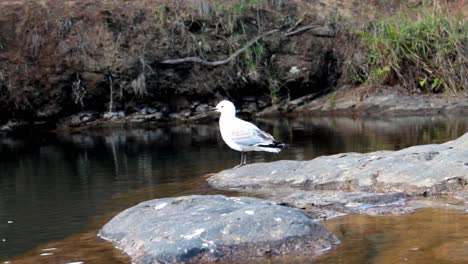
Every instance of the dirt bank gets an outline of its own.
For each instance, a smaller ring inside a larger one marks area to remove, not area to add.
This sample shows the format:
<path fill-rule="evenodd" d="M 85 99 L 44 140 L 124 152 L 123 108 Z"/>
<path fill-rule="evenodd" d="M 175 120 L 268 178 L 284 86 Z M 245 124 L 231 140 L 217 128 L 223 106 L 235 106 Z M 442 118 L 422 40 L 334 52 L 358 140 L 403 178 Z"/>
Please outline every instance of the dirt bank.
<path fill-rule="evenodd" d="M 327 0 L 323 1 L 219 1 L 197 0 L 187 1 L 151 0 L 121 1 L 67 1 L 44 0 L 40 1 L 1 1 L 0 9 L 0 124 L 12 119 L 68 123 L 67 116 L 75 115 L 74 125 L 101 118 L 105 112 L 112 112 L 103 117 L 113 120 L 133 115 L 138 122 L 150 120 L 164 121 L 178 119 L 202 118 L 207 106 L 221 99 L 230 98 L 246 112 L 256 112 L 280 101 L 287 102 L 306 96 L 308 101 L 337 90 L 343 85 L 343 64 L 348 34 L 342 34 L 341 29 L 357 27 L 372 19 L 397 12 L 405 1 L 392 0 L 383 5 L 378 1 Z M 467 8 L 463 1 L 450 1 L 451 8 L 466 15 Z"/>

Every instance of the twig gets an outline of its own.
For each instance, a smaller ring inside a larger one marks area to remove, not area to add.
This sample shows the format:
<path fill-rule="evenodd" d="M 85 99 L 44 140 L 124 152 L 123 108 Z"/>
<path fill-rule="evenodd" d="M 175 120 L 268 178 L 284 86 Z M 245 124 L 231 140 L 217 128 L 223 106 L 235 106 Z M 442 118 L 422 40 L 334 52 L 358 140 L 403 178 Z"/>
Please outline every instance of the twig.
<path fill-rule="evenodd" d="M 109 106 L 109 113 L 111 113 L 113 108 L 113 84 L 112 75 L 110 74 L 108 75 L 109 83 L 109 90 L 110 94 L 109 97 L 110 95 Z"/>
<path fill-rule="evenodd" d="M 292 31 L 296 28 L 297 28 L 297 26 L 304 20 L 302 19 L 301 19 L 297 21 L 294 26 L 293 26 L 286 31 L 288 33 Z"/>
<path fill-rule="evenodd" d="M 284 34 L 285 36 L 289 36 L 301 33 L 302 32 L 309 30 L 314 29 L 312 33 L 313 35 L 321 37 L 334 37 L 334 33 L 326 28 L 314 25 L 311 25 L 307 26 L 299 27 L 299 28 L 295 30 Z"/>

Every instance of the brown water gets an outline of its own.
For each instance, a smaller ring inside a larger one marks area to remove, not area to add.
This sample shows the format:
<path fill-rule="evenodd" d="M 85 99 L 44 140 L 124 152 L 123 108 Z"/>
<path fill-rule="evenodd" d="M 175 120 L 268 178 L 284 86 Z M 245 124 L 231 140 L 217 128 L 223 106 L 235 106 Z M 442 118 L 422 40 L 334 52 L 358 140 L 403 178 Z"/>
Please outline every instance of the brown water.
<path fill-rule="evenodd" d="M 364 215 L 352 215 L 337 219 L 332 219 L 323 224 L 342 240 L 341 244 L 330 252 L 321 257 L 319 263 L 449 263 L 468 263 L 468 213 L 460 210 L 440 209 L 422 209 L 411 215 L 375 217 Z"/>
<path fill-rule="evenodd" d="M 213 125 L 181 126 L 161 128 L 147 127 L 129 129 L 91 130 L 74 133 L 31 133 L 0 137 L 0 260 L 8 260 L 21 263 L 63 263 L 77 261 L 88 263 L 128 263 L 128 259 L 116 252 L 110 244 L 95 237 L 96 231 L 116 213 L 141 201 L 162 197 L 195 194 L 222 193 L 207 187 L 203 176 L 236 165 L 239 161 L 239 154 L 228 149 L 219 137 L 217 126 Z M 340 245 L 320 258 L 319 263 L 427 263 L 464 263 L 468 254 L 467 212 L 461 211 L 451 211 L 443 209 L 425 209 L 411 215 L 394 217 L 376 217 L 352 215 L 323 222 L 343 241 Z M 317 156 L 351 151 L 364 152 L 385 149 L 399 149 L 417 144 L 438 143 L 453 139 L 468 131 L 468 119 L 461 117 L 437 117 L 433 118 L 415 117 L 384 119 L 318 118 L 304 118 L 290 120 L 255 120 L 260 127 L 272 133 L 277 139 L 291 144 L 291 148 L 277 155 L 266 153 L 255 153 L 249 157 L 249 162 L 269 161 L 283 159 L 310 159 Z M 295 262 L 309 262 L 309 260 L 296 260 Z"/>

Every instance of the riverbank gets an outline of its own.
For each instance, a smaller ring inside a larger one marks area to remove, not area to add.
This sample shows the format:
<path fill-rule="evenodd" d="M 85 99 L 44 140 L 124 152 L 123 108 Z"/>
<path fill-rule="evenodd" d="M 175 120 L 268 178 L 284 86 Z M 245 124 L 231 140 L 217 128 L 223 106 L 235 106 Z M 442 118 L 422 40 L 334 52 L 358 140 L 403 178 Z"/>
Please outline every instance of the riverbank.
<path fill-rule="evenodd" d="M 268 118 L 286 116 L 292 117 L 305 116 L 327 116 L 339 118 L 351 118 L 359 116 L 376 117 L 399 117 L 424 116 L 437 118 L 463 116 L 468 114 L 468 97 L 459 96 L 455 97 L 427 95 L 407 95 L 396 92 L 389 91 L 372 94 L 368 94 L 363 97 L 353 91 L 342 91 L 311 100 L 309 95 L 290 101 L 284 101 L 272 106 L 257 107 L 252 103 L 238 109 L 237 115 L 245 119 Z M 124 111 L 100 113 L 95 111 L 85 111 L 54 121 L 37 121 L 13 119 L 0 124 L 0 133 L 8 133 L 18 130 L 30 129 L 34 127 L 45 130 L 75 131 L 92 128 L 121 127 L 162 126 L 182 124 L 209 124 L 214 122 L 220 117 L 210 110 L 211 106 L 207 104 L 195 104 L 190 111 L 186 109 L 178 113 L 165 114 L 151 107 L 142 107 L 136 112 L 127 115 Z"/>
<path fill-rule="evenodd" d="M 2 1 L 0 10 L 0 127 L 5 131 L 27 124 L 48 124 L 54 127 L 74 127 L 98 123 L 127 122 L 200 122 L 209 118 L 205 115 L 207 108 L 226 98 L 230 98 L 245 115 L 255 115 L 260 112 L 309 112 L 370 113 L 383 99 L 379 97 L 381 89 L 386 90 L 388 108 L 399 108 L 398 114 L 416 113 L 416 107 L 423 106 L 426 112 L 452 111 L 450 106 L 466 100 L 466 67 L 450 81 L 444 76 L 431 76 L 409 62 L 406 68 L 397 69 L 394 62 L 388 66 L 369 63 L 371 43 L 363 44 L 363 31 L 381 17 L 415 16 L 420 13 L 427 14 L 427 6 L 398 0 L 385 3 L 326 0 L 318 2 L 298 1 L 218 1 L 198 0 L 176 5 L 171 1 L 160 0 L 116 1 L 69 1 L 61 5 L 49 0 L 40 2 Z M 468 14 L 468 6 L 462 1 L 450 1 L 448 5 L 441 1 L 430 8 L 438 7 L 437 20 L 460 16 L 462 23 Z M 464 54 L 459 52 L 457 36 L 455 40 L 453 65 L 463 67 Z M 399 98 L 395 99 L 402 91 L 406 97 L 401 107 Z M 399 71 L 404 71 L 420 77 L 401 75 Z M 432 97 L 436 102 L 440 96 L 445 103 L 432 103 Z M 450 24 L 455 28 L 459 25 L 450 20 Z M 463 103 L 461 112 L 467 112 Z M 421 105 L 421 99 L 428 102 Z M 433 73 L 439 70 L 430 68 Z"/>

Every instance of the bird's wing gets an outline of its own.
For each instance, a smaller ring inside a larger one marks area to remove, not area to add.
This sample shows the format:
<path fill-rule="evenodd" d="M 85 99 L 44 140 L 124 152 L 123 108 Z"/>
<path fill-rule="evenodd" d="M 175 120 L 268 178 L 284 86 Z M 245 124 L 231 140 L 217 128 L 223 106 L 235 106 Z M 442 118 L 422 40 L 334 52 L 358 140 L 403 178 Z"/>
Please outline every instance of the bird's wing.
<path fill-rule="evenodd" d="M 261 130 L 257 127 L 251 123 L 236 118 L 235 123 L 232 127 L 231 131 L 231 138 L 234 143 L 241 145 L 248 146 L 252 146 L 263 143 L 267 143 L 268 144 L 273 143 L 274 139 L 271 135 Z"/>

